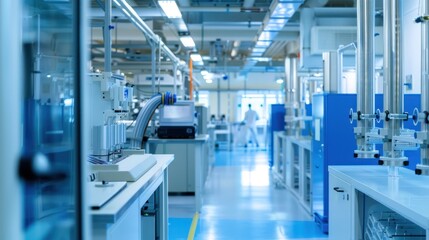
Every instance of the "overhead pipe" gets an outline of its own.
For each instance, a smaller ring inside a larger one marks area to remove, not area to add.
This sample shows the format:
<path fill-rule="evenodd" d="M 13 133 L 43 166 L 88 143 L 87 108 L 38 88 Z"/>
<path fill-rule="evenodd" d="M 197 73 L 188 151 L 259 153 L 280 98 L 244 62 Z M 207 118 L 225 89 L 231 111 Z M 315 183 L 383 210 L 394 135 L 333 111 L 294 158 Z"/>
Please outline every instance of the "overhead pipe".
<path fill-rule="evenodd" d="M 313 9 L 311 8 L 302 8 L 300 12 L 300 45 L 301 50 L 300 65 L 301 68 L 306 68 L 305 64 L 306 64 L 304 60 L 308 58 L 308 56 L 311 56 L 311 29 L 314 24 L 315 13 Z"/>
<path fill-rule="evenodd" d="M 150 40 L 154 42 L 154 44 L 160 46 L 160 49 L 170 58 L 172 62 L 179 64 L 181 64 L 180 61 L 173 53 L 162 41 L 159 36 L 154 33 L 147 25 L 137 13 L 126 1 L 127 0 L 112 0 L 115 4 L 121 11 L 138 29 L 142 31 L 145 36 Z"/>
<path fill-rule="evenodd" d="M 244 9 L 251 8 L 252 8 L 255 2 L 255 0 L 244 0 L 243 3 L 243 5 L 242 5 Z"/>

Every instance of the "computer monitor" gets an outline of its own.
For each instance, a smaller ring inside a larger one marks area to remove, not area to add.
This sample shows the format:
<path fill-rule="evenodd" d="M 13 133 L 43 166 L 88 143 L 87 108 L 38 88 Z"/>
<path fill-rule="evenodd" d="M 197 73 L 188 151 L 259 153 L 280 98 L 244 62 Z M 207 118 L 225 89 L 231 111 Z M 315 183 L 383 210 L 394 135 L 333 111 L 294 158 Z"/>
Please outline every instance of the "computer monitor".
<path fill-rule="evenodd" d="M 195 110 L 194 101 L 183 100 L 177 102 L 173 105 L 166 105 L 160 109 L 159 126 L 193 126 L 195 122 Z"/>

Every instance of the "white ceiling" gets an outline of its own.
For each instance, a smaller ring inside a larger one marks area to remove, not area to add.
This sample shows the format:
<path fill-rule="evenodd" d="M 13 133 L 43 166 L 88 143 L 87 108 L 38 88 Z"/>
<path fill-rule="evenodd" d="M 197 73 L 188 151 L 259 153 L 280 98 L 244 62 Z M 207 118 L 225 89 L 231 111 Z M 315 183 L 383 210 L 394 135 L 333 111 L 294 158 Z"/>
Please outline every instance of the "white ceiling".
<path fill-rule="evenodd" d="M 246 89 L 280 89 L 279 85 L 275 83 L 275 79 L 282 76 L 284 71 L 285 45 L 289 42 L 295 40 L 299 41 L 300 30 L 299 17 L 299 9 L 288 22 L 265 53 L 263 57 L 268 57 L 272 60 L 265 62 L 258 62 L 253 68 L 243 69 L 250 52 L 254 45 L 254 41 L 271 4 L 271 0 L 235 0 L 179 0 L 178 3 L 184 20 L 196 44 L 196 48 L 203 57 L 208 58 L 216 53 L 217 62 L 205 61 L 204 68 L 220 74 L 228 75 L 230 89 L 244 89 L 246 83 Z M 119 69 L 124 72 L 133 74 L 151 71 L 150 56 L 151 48 L 147 43 L 143 34 L 116 9 L 112 9 L 113 23 L 115 28 L 112 32 L 113 55 L 112 53 L 113 69 Z M 189 52 L 182 47 L 179 40 L 179 35 L 173 23 L 165 17 L 155 1 L 143 0 L 128 1 L 157 35 L 160 35 L 168 47 L 181 59 L 187 60 Z M 103 46 L 102 29 L 104 13 L 100 6 L 104 4 L 104 0 L 93 0 L 91 13 L 92 23 L 91 39 L 92 45 L 92 60 L 95 67 L 102 69 L 104 50 Z M 341 9 L 349 9 L 355 5 L 354 0 L 308 0 L 300 7 L 322 7 L 328 9 L 339 9 L 330 12 L 335 19 L 335 12 L 342 18 Z M 194 66 L 194 75 L 201 83 L 200 89 L 217 89 L 216 79 L 213 84 L 206 84 L 199 73 L 200 67 Z M 234 41 L 239 41 L 238 55 L 234 58 L 230 57 Z M 228 81 L 221 80 L 222 88 L 228 88 Z M 252 7 L 243 7 L 250 4 Z M 345 16 L 354 18 L 356 16 Z M 216 52 L 212 48 L 216 48 Z"/>

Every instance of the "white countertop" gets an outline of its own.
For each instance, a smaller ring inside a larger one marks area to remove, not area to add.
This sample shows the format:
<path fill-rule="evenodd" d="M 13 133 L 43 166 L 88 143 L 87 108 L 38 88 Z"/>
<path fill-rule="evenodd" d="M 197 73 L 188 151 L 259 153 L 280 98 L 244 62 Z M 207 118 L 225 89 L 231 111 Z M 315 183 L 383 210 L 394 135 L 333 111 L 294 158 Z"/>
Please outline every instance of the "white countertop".
<path fill-rule="evenodd" d="M 209 137 L 210 136 L 206 134 L 204 135 L 200 134 L 195 137 L 195 139 L 160 139 L 156 137 L 153 137 L 149 138 L 147 142 L 150 143 L 184 143 L 188 142 L 192 143 L 199 142 L 203 143 L 207 141 Z"/>
<path fill-rule="evenodd" d="M 141 178 L 134 182 L 128 182 L 126 187 L 113 198 L 98 210 L 90 210 L 92 220 L 98 223 L 113 223 L 119 219 L 126 210 L 143 192 L 153 188 L 158 188 L 154 184 L 158 183 L 163 180 L 163 172 L 174 159 L 174 155 L 170 154 L 157 154 L 155 155 L 157 163 L 141 177 Z"/>
<path fill-rule="evenodd" d="M 387 176 L 387 168 L 382 166 L 329 166 L 330 173 L 351 184 L 353 188 L 367 195 L 389 208 L 405 217 L 424 228 L 429 230 L 429 176 L 425 176 L 415 175 L 413 171 L 403 168 L 399 168 L 399 177 L 393 178 Z"/>

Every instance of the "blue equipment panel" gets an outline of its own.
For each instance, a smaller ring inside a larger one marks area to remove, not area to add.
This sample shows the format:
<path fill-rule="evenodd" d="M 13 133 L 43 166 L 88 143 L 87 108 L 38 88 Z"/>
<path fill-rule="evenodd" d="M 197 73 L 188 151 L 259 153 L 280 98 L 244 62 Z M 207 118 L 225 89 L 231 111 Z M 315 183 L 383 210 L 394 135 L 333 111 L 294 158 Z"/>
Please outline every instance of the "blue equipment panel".
<path fill-rule="evenodd" d="M 273 141 L 274 137 L 273 135 L 274 131 L 284 131 L 285 129 L 285 123 L 284 119 L 285 115 L 285 105 L 283 104 L 271 104 L 270 126 L 270 157 L 269 162 L 270 168 L 273 164 Z"/>
<path fill-rule="evenodd" d="M 312 199 L 315 221 L 319 223 L 323 231 L 327 234 L 328 230 L 329 203 L 328 184 L 328 165 L 375 165 L 378 161 L 375 159 L 357 159 L 353 157 L 353 153 L 356 148 L 356 144 L 353 129 L 356 125 L 356 120 L 351 125 L 348 118 L 350 108 L 353 108 L 356 112 L 356 94 L 314 94 L 312 112 L 313 117 L 312 128 Z M 412 113 L 415 107 L 420 107 L 420 95 L 412 94 L 405 95 L 404 106 L 405 112 Z M 409 157 L 410 164 L 407 168 L 414 169 L 419 159 L 420 151 L 406 151 L 405 155 Z M 383 110 L 383 95 L 376 95 L 376 109 Z M 420 126 L 414 126 L 411 119 L 405 122 L 404 127 L 417 130 Z M 382 122 L 375 127 L 382 127 Z M 382 145 L 376 147 L 380 150 Z M 382 150 L 379 154 L 382 155 Z"/>

